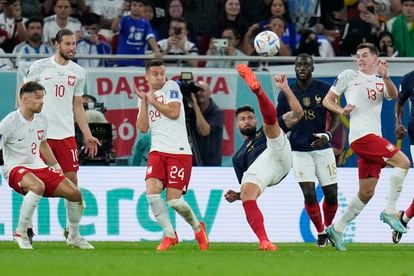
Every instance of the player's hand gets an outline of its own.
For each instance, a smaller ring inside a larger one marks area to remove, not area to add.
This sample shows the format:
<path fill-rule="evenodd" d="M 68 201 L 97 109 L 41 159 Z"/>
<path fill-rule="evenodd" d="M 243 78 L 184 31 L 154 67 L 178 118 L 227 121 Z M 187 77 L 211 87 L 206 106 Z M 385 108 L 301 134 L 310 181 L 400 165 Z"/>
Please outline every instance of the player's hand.
<path fill-rule="evenodd" d="M 383 78 L 387 78 L 389 77 L 388 72 L 388 65 L 387 61 L 383 59 L 379 59 L 378 62 L 377 70 L 379 75 Z"/>
<path fill-rule="evenodd" d="M 317 138 L 318 139 L 314 140 L 311 144 L 311 146 L 316 148 L 320 148 L 324 146 L 331 140 L 329 134 L 327 133 L 313 133 L 313 136 Z"/>
<path fill-rule="evenodd" d="M 157 101 L 156 96 L 154 92 L 148 92 L 146 96 L 147 96 L 147 99 L 148 103 L 154 105 L 154 103 L 158 102 Z"/>
<path fill-rule="evenodd" d="M 289 87 L 287 80 L 287 78 L 285 74 L 276 74 L 274 77 L 274 79 L 278 88 L 282 90 L 282 92 L 286 91 Z"/>
<path fill-rule="evenodd" d="M 145 102 L 147 97 L 146 98 L 146 93 L 138 89 L 135 85 L 134 83 L 134 92 L 141 100 L 141 101 Z"/>
<path fill-rule="evenodd" d="M 96 156 L 98 152 L 98 145 L 101 146 L 101 142 L 96 138 L 92 136 L 88 137 L 85 137 L 85 147 L 84 151 L 86 155 L 87 154 L 89 158 L 92 158 Z"/>
<path fill-rule="evenodd" d="M 191 93 L 191 102 L 192 100 L 191 104 L 194 110 L 196 111 L 200 110 L 200 108 L 197 101 L 196 95 L 193 93 Z"/>
<path fill-rule="evenodd" d="M 231 203 L 237 200 L 240 200 L 240 193 L 238 193 L 232 190 L 228 190 L 225 194 L 224 196 L 227 201 Z"/>
<path fill-rule="evenodd" d="M 398 124 L 395 131 L 397 138 L 398 139 L 403 139 L 405 136 L 407 132 L 407 129 L 403 126 L 405 125 L 399 124 Z"/>
<path fill-rule="evenodd" d="M 342 115 L 346 116 L 348 115 L 354 110 L 355 106 L 356 105 L 348 104 L 343 108 L 343 110 Z"/>

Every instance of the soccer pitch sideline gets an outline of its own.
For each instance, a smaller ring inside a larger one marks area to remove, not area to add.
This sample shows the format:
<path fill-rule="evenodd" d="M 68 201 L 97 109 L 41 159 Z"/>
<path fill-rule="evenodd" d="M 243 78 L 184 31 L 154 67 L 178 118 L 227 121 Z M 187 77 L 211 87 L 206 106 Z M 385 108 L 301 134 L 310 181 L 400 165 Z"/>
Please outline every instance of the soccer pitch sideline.
<path fill-rule="evenodd" d="M 35 250 L 20 250 L 14 242 L 0 242 L 0 267 L 1 275 L 147 275 L 198 275 L 348 275 L 414 275 L 414 244 L 399 244 L 351 243 L 346 245 L 348 251 L 340 252 L 329 246 L 325 248 L 318 248 L 312 243 L 278 243 L 279 250 L 274 252 L 262 251 L 257 251 L 258 243 L 211 243 L 209 251 L 199 251 L 195 242 L 182 242 L 168 251 L 164 252 L 155 251 L 158 242 L 92 242 L 96 250 L 82 250 L 70 248 L 63 242 L 34 242 Z"/>

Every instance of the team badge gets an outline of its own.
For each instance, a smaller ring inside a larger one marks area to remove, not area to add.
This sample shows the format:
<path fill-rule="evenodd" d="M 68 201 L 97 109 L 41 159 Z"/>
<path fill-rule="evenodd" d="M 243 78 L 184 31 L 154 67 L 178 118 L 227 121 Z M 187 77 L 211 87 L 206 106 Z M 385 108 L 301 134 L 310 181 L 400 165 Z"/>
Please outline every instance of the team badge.
<path fill-rule="evenodd" d="M 179 98 L 179 94 L 177 90 L 170 90 L 170 98 L 172 99 L 176 98 L 177 100 Z"/>
<path fill-rule="evenodd" d="M 152 172 L 153 167 L 151 166 L 150 165 L 147 169 L 147 174 L 151 174 Z"/>
<path fill-rule="evenodd" d="M 74 86 L 75 82 L 76 76 L 70 75 L 68 77 L 68 85 L 70 86 Z"/>
<path fill-rule="evenodd" d="M 317 105 L 320 105 L 321 103 L 322 98 L 318 95 L 315 95 L 315 98 L 314 98 L 316 102 Z"/>
<path fill-rule="evenodd" d="M 376 88 L 378 92 L 383 92 L 384 90 L 384 84 L 382 83 L 376 83 Z"/>
<path fill-rule="evenodd" d="M 389 143 L 389 145 L 388 143 L 386 147 L 387 149 L 388 150 L 391 152 L 393 152 L 395 150 L 395 146 L 393 144 Z"/>
<path fill-rule="evenodd" d="M 311 99 L 308 97 L 304 97 L 303 99 L 303 103 L 305 107 L 309 107 L 311 104 Z"/>
<path fill-rule="evenodd" d="M 37 131 L 37 134 L 38 140 L 44 140 L 45 138 L 45 131 L 44 130 L 41 130 Z"/>

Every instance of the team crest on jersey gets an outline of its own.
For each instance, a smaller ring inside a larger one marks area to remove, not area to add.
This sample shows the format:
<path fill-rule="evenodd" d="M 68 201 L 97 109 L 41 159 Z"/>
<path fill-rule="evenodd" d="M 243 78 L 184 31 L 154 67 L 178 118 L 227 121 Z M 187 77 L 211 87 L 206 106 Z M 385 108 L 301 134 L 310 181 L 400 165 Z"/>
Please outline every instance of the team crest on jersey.
<path fill-rule="evenodd" d="M 304 97 L 303 100 L 302 100 L 305 107 L 309 107 L 311 104 L 311 99 L 308 97 Z"/>
<path fill-rule="evenodd" d="M 38 140 L 44 140 L 45 138 L 45 131 L 43 130 L 38 130 L 37 133 Z"/>
<path fill-rule="evenodd" d="M 315 99 L 317 105 L 320 105 L 321 103 L 322 98 L 318 95 L 316 95 L 314 99 Z"/>
<path fill-rule="evenodd" d="M 174 99 L 174 98 L 178 99 L 179 98 L 179 94 L 177 90 L 170 90 L 170 98 Z"/>
<path fill-rule="evenodd" d="M 69 86 L 73 86 L 75 83 L 76 76 L 72 75 L 69 75 L 68 78 L 68 84 Z"/>
<path fill-rule="evenodd" d="M 386 147 L 387 149 L 388 150 L 391 152 L 393 152 L 395 150 L 395 146 L 393 144 L 389 143 L 389 145 L 388 143 Z"/>
<path fill-rule="evenodd" d="M 151 166 L 150 165 L 147 169 L 147 174 L 151 174 L 152 172 L 153 167 Z"/>
<path fill-rule="evenodd" d="M 383 92 L 384 90 L 384 84 L 382 83 L 376 83 L 376 88 L 378 92 Z"/>

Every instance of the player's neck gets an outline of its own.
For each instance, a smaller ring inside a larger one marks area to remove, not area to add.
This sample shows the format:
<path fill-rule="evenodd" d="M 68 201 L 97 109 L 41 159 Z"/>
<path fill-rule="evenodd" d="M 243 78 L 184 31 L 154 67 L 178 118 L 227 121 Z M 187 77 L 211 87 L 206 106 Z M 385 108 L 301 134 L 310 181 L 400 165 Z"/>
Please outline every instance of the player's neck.
<path fill-rule="evenodd" d="M 63 58 L 58 54 L 55 54 L 54 56 L 54 60 L 57 64 L 61 65 L 65 65 L 69 64 L 70 60 L 67 60 Z"/>
<path fill-rule="evenodd" d="M 306 80 L 299 80 L 298 78 L 297 82 L 297 86 L 301 89 L 304 89 L 308 87 L 312 84 L 313 80 L 313 78 L 310 78 Z"/>
<path fill-rule="evenodd" d="M 20 107 L 19 109 L 20 113 L 23 117 L 25 119 L 28 121 L 32 121 L 34 117 L 34 113 L 31 111 L 27 109 Z"/>

